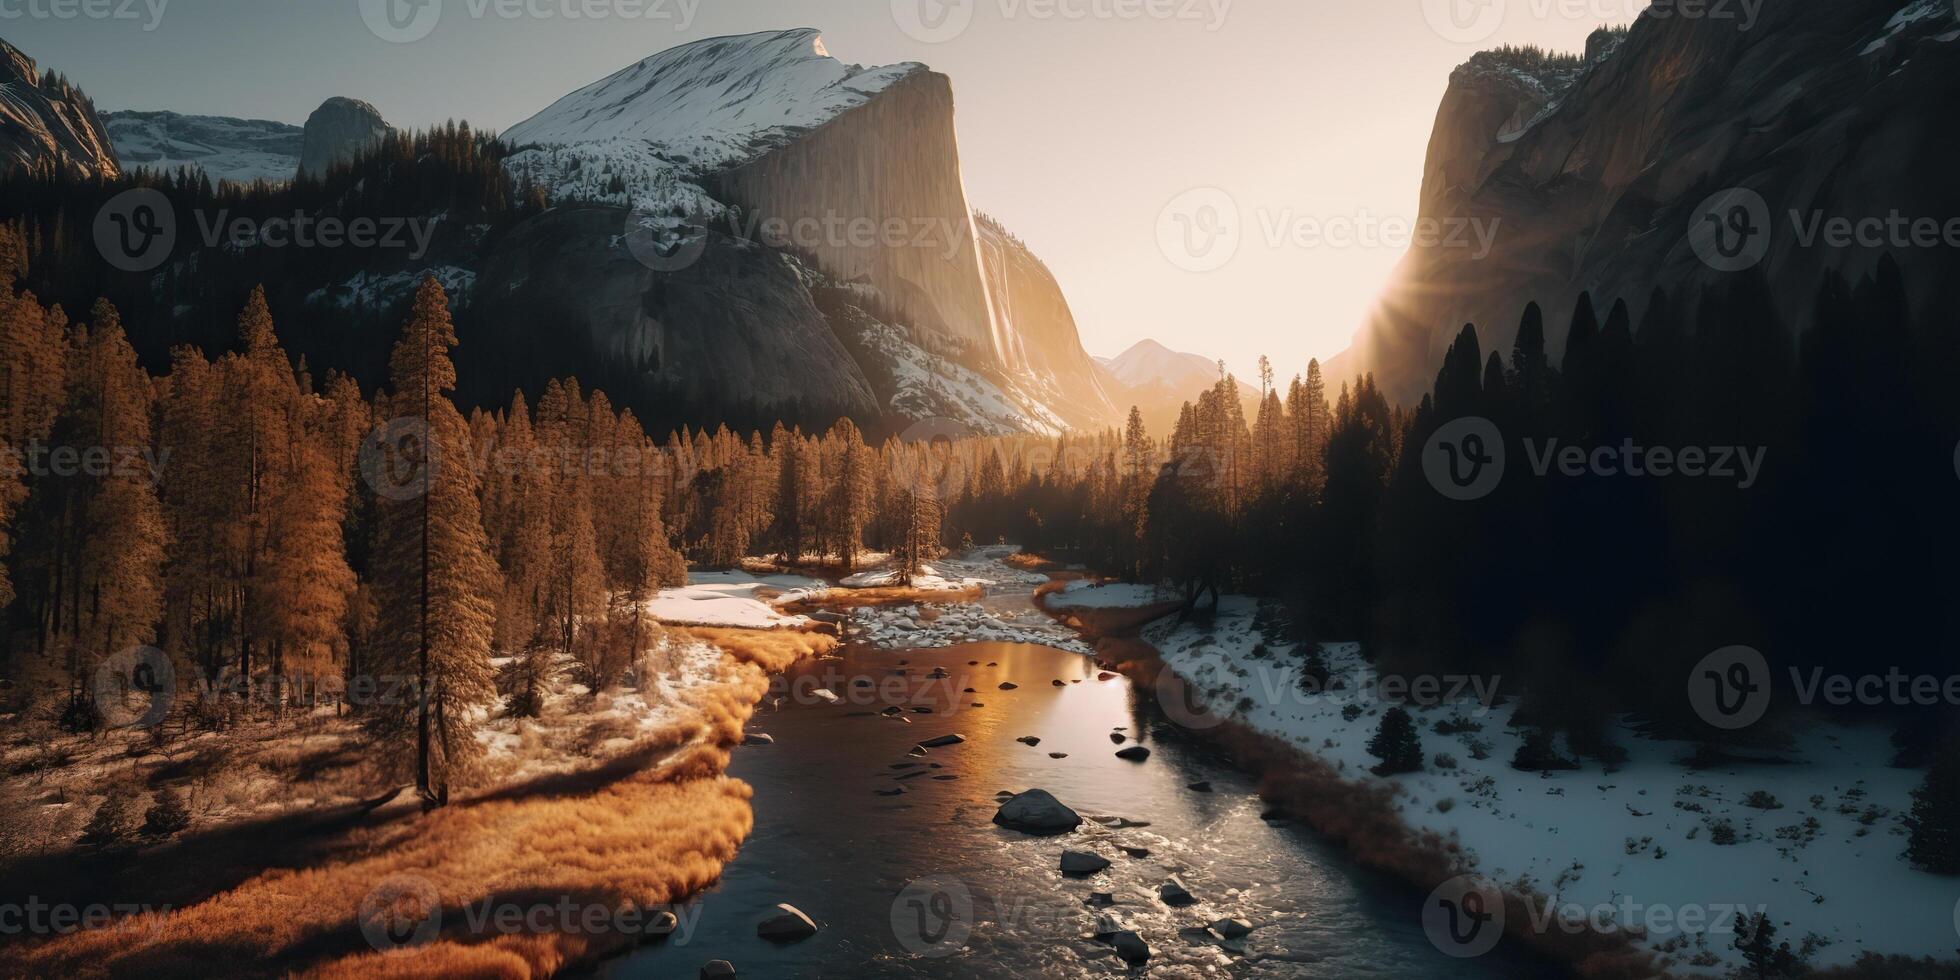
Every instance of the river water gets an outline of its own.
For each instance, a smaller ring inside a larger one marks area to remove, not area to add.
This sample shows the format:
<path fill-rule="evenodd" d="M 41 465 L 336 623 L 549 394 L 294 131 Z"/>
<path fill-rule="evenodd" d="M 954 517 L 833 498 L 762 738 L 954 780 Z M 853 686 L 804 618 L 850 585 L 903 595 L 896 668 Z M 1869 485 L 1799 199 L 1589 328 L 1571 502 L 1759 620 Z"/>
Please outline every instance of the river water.
<path fill-rule="evenodd" d="M 755 831 L 717 885 L 690 906 L 681 934 L 601 967 L 607 977 L 693 978 L 708 960 L 728 959 L 744 978 L 1070 978 L 1136 974 L 1154 977 L 1503 978 L 1563 976 L 1553 967 L 1494 954 L 1473 961 L 1448 958 L 1431 945 L 1420 927 L 1422 893 L 1354 864 L 1302 826 L 1264 821 L 1255 783 L 1220 754 L 1163 718 L 1150 697 L 1122 677 L 1102 679 L 1092 660 L 1044 647 L 989 643 L 926 651 L 880 651 L 852 645 L 841 659 L 798 665 L 749 724 L 775 743 L 738 749 L 729 773 L 754 787 Z M 991 824 L 999 792 L 1044 788 L 1086 818 L 1075 834 L 1032 838 Z M 1112 915 L 1147 941 L 1155 954 L 1146 967 L 1133 970 L 1091 937 L 1099 914 Z M 758 939 L 755 926 L 783 901 L 805 911 L 821 928 L 814 938 L 784 946 Z M 1062 849 L 1093 850 L 1113 864 L 1088 879 L 1067 879 L 1057 869 Z M 1190 931 L 1224 916 L 1247 920 L 1257 928 L 1241 941 L 1226 944 Z M 1158 887 L 1174 874 L 1198 902 L 1173 909 L 1158 899 Z M 966 736 L 963 743 L 910 755 L 916 743 L 953 732 Z M 1139 743 L 1153 751 L 1141 764 L 1116 758 L 1115 750 Z M 1012 594 L 988 596 L 990 607 L 1027 602 Z M 1109 893 L 1116 905 L 1091 907 L 1095 892 Z M 840 696 L 836 705 L 810 693 L 820 687 Z"/>

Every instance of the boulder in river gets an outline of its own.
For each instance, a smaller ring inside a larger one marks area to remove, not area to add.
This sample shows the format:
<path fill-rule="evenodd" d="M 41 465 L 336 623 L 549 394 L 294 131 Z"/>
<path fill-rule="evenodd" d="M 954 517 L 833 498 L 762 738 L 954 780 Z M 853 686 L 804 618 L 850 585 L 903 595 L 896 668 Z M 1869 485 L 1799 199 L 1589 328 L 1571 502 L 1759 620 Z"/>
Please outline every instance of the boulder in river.
<path fill-rule="evenodd" d="M 1147 760 L 1152 755 L 1148 748 L 1141 746 L 1130 746 L 1115 753 L 1117 757 L 1128 761 L 1139 762 Z"/>
<path fill-rule="evenodd" d="M 1120 675 L 1106 671 L 1098 672 L 1097 680 L 1104 682 L 1115 679 Z"/>
<path fill-rule="evenodd" d="M 1053 752 L 1049 753 L 1049 758 L 1059 760 L 1068 758 L 1068 753 L 1058 752 Z"/>
<path fill-rule="evenodd" d="M 944 747 L 960 744 L 966 741 L 965 736 L 955 733 L 926 740 L 919 743 L 920 747 L 928 749 Z"/>
<path fill-rule="evenodd" d="M 1149 857 L 1151 853 L 1149 849 L 1143 847 L 1123 846 L 1119 845 L 1119 849 L 1132 858 L 1137 859 L 1141 859 Z"/>
<path fill-rule="evenodd" d="M 652 942 L 668 938 L 679 929 L 678 917 L 671 911 L 657 910 L 649 916 L 643 937 L 643 941 Z"/>
<path fill-rule="evenodd" d="M 897 716 L 902 714 L 902 709 L 895 706 L 888 706 L 880 712 L 883 716 L 890 717 Z"/>
<path fill-rule="evenodd" d="M 1109 737 L 1114 744 L 1122 744 L 1127 740 L 1124 734 L 1116 732 L 1112 732 Z"/>
<path fill-rule="evenodd" d="M 1187 789 L 1193 792 L 1202 793 L 1209 793 L 1213 792 L 1213 786 L 1208 780 L 1188 784 Z"/>
<path fill-rule="evenodd" d="M 1037 836 L 1051 836 L 1073 831 L 1083 820 L 1076 812 L 1059 802 L 1052 794 L 1040 789 L 1032 789 L 1011 798 L 1002 804 L 993 818 L 994 823 L 1010 829 Z"/>
<path fill-rule="evenodd" d="M 1091 852 L 1068 850 L 1064 850 L 1060 859 L 1060 870 L 1064 875 L 1085 876 L 1096 874 L 1110 867 L 1111 862 Z"/>
<path fill-rule="evenodd" d="M 807 915 L 793 906 L 785 903 L 776 906 L 773 914 L 757 925 L 758 937 L 774 942 L 789 943 L 799 942 L 816 934 L 817 926 Z"/>
<path fill-rule="evenodd" d="M 1110 940 L 1120 958 L 1132 965 L 1139 965 L 1149 961 L 1153 952 L 1137 933 L 1130 931 L 1123 931 L 1114 934 Z"/>
<path fill-rule="evenodd" d="M 999 685 L 999 689 L 1003 691 L 1010 691 L 1018 689 L 1018 685 L 1012 682 L 1003 682 Z"/>
<path fill-rule="evenodd" d="M 699 974 L 700 980 L 734 980 L 737 975 L 732 964 L 726 960 L 713 960 L 703 966 Z"/>
<path fill-rule="evenodd" d="M 774 744 L 774 740 L 771 735 L 764 733 L 748 733 L 745 736 L 742 744 L 746 746 L 757 746 Z"/>
<path fill-rule="evenodd" d="M 1034 747 L 1039 745 L 1041 741 L 1040 737 L 1032 736 L 1024 736 L 1015 740 L 1030 747 Z"/>
<path fill-rule="evenodd" d="M 1197 903 L 1195 899 L 1177 876 L 1173 876 L 1160 886 L 1158 894 L 1161 900 L 1166 904 L 1173 907 L 1184 907 Z"/>
<path fill-rule="evenodd" d="M 1232 940 L 1241 938 L 1249 934 L 1253 927 L 1247 920 L 1234 918 L 1221 918 L 1210 923 L 1208 927 L 1211 931 L 1223 939 Z"/>
<path fill-rule="evenodd" d="M 819 688 L 812 691 L 812 695 L 820 700 L 830 704 L 835 704 L 839 703 L 841 699 L 839 695 L 832 691 L 824 688 Z"/>
<path fill-rule="evenodd" d="M 1127 927 L 1117 916 L 1105 913 L 1096 915 L 1092 936 L 1099 941 L 1108 942 L 1116 934 L 1127 931 Z"/>
<path fill-rule="evenodd" d="M 1059 688 L 1066 686 L 1065 682 L 1059 679 L 1057 679 L 1052 682 L 1052 686 Z"/>

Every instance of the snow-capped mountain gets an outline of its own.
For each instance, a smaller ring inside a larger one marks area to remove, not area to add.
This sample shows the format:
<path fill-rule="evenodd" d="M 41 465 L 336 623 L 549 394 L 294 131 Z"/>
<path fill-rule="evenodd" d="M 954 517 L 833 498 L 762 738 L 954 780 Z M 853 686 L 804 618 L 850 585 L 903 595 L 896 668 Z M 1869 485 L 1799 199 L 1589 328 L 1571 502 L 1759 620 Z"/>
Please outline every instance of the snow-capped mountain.
<path fill-rule="evenodd" d="M 754 259 L 720 252 L 757 245 L 792 262 L 798 280 L 851 355 L 850 369 L 835 363 L 829 347 L 807 336 L 765 352 L 757 320 L 723 303 L 617 302 L 586 317 L 596 348 L 645 366 L 649 385 L 683 389 L 722 368 L 698 360 L 740 361 L 744 374 L 785 349 L 806 350 L 816 359 L 754 373 L 752 397 L 762 401 L 804 401 L 816 394 L 854 406 L 862 378 L 875 400 L 849 411 L 913 419 L 942 412 L 983 431 L 1041 431 L 1113 425 L 1121 419 L 1081 345 L 1060 288 L 1021 243 L 1004 233 L 981 235 L 961 179 L 950 79 L 915 63 L 868 69 L 832 58 L 817 30 L 798 29 L 700 41 L 656 54 L 559 100 L 500 136 L 513 151 L 506 165 L 559 203 L 633 208 L 633 233 L 666 252 L 707 253 L 694 264 L 751 270 Z M 882 228 L 895 218 L 930 238 L 874 241 L 822 231 L 784 241 L 757 232 L 765 225 L 827 229 L 848 221 Z M 659 273 L 634 288 L 671 299 L 676 282 L 684 292 L 712 287 L 693 269 Z M 801 298 L 772 318 L 777 327 L 803 321 Z M 812 373 L 843 371 L 851 383 L 812 385 Z"/>
<path fill-rule="evenodd" d="M 143 168 L 159 171 L 174 171 L 186 167 L 200 169 L 213 180 L 246 183 L 255 181 L 282 182 L 291 180 L 298 169 L 304 132 L 299 126 L 274 121 L 185 114 L 166 111 L 114 111 L 102 115 L 118 161 L 125 172 Z"/>
<path fill-rule="evenodd" d="M 569 95 L 502 133 L 511 146 L 636 143 L 648 154 L 699 172 L 725 169 L 780 145 L 869 101 L 900 78 L 926 69 L 915 63 L 868 69 L 831 58 L 818 30 L 800 29 L 701 41 L 660 52 Z"/>
<path fill-rule="evenodd" d="M 1191 399 L 1216 384 L 1220 376 L 1218 361 L 1197 354 L 1172 351 L 1157 341 L 1146 338 L 1114 358 L 1101 360 L 1102 366 L 1123 386 L 1131 390 L 1165 389 Z M 1252 389 L 1241 383 L 1242 392 L 1250 393 Z"/>
<path fill-rule="evenodd" d="M 55 165 L 70 171 L 95 176 L 114 176 L 120 171 L 93 103 L 77 88 L 54 75 L 42 76 L 34 60 L 4 40 L 0 40 L 0 170 Z"/>

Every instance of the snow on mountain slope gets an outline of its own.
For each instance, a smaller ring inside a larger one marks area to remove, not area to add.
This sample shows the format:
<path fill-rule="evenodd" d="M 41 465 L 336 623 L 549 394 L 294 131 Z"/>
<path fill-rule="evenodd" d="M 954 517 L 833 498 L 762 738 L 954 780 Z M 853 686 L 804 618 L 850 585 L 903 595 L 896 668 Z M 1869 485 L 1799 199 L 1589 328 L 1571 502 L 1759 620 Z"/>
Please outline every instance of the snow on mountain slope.
<path fill-rule="evenodd" d="M 202 170 L 211 180 L 244 183 L 260 180 L 277 183 L 291 180 L 298 169 L 303 137 L 302 127 L 274 121 L 182 114 L 174 112 L 115 111 L 104 114 L 102 118 L 119 163 L 126 172 L 141 168 L 169 172 L 188 167 Z"/>
<path fill-rule="evenodd" d="M 819 32 L 808 28 L 705 40 L 661 52 L 567 96 L 505 132 L 502 138 L 513 147 L 591 144 L 658 160 L 702 173 L 725 169 L 782 144 L 864 103 L 900 79 L 924 68 L 913 63 L 868 69 L 842 63 L 828 54 Z"/>
<path fill-rule="evenodd" d="M 1172 351 L 1156 341 L 1145 339 L 1103 365 L 1110 374 L 1128 388 L 1143 390 L 1161 387 L 1191 398 L 1215 384 L 1219 377 L 1218 363 L 1200 355 Z M 1251 395 L 1252 389 L 1241 383 L 1241 390 Z"/>

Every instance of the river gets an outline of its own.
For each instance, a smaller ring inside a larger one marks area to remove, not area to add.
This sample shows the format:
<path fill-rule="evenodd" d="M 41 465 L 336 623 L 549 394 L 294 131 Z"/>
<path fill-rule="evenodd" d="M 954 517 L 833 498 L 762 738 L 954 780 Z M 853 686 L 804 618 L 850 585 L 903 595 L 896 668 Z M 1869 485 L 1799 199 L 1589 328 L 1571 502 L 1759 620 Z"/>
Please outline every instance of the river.
<path fill-rule="evenodd" d="M 1073 978 L 1138 973 L 1154 977 L 1503 978 L 1564 976 L 1544 964 L 1492 954 L 1473 961 L 1448 958 L 1431 946 L 1419 924 L 1422 893 L 1356 865 L 1304 826 L 1265 820 L 1254 780 L 1205 743 L 1164 720 L 1151 697 L 1122 677 L 1102 678 L 1091 659 L 1035 645 L 984 643 L 934 650 L 884 651 L 851 644 L 841 659 L 798 665 L 749 724 L 775 742 L 738 749 L 729 773 L 754 786 L 755 832 L 714 888 L 698 898 L 674 939 L 607 963 L 598 972 L 621 978 L 693 978 L 709 959 L 728 959 L 744 978 Z M 1076 834 L 1032 838 L 991 824 L 1000 792 L 1044 788 L 1086 818 Z M 1149 942 L 1155 955 L 1135 971 L 1090 937 L 1100 913 L 1114 916 Z M 778 946 L 756 937 L 756 924 L 784 901 L 809 914 L 821 931 L 801 943 Z M 1094 850 L 1114 863 L 1084 880 L 1064 877 L 1057 868 L 1062 849 Z M 1229 944 L 1189 931 L 1228 916 L 1257 926 L 1249 936 Z M 1158 887 L 1175 873 L 1199 903 L 1175 910 L 1157 899 Z M 953 732 L 967 741 L 913 756 L 914 744 Z M 1116 758 L 1117 749 L 1140 743 L 1153 753 L 1141 763 Z M 1028 602 L 1024 592 L 987 597 L 995 608 Z M 1115 906 L 1091 907 L 1094 892 L 1111 893 Z M 841 697 L 835 705 L 809 693 L 820 687 Z"/>

